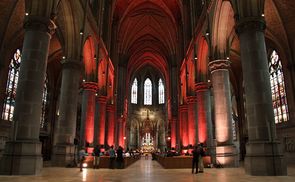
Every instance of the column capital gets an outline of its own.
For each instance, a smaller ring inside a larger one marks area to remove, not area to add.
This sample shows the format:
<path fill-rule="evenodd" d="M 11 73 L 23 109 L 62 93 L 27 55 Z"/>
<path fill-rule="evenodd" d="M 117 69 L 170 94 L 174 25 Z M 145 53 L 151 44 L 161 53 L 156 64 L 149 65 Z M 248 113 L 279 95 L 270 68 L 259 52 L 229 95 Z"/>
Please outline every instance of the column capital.
<path fill-rule="evenodd" d="M 266 23 L 264 18 L 262 17 L 247 17 L 240 19 L 236 24 L 236 31 L 238 35 L 239 35 L 245 31 L 257 31 L 264 32 L 264 31 L 266 28 Z"/>
<path fill-rule="evenodd" d="M 52 35 L 53 34 L 54 34 L 56 27 L 55 23 L 51 19 L 47 17 L 37 16 L 29 15 L 31 16 L 26 16 L 24 21 L 24 25 L 23 26 L 25 30 L 41 31 L 46 32 Z"/>
<path fill-rule="evenodd" d="M 74 60 L 76 61 L 63 61 L 61 62 L 62 64 L 63 69 L 71 69 L 82 70 L 83 66 L 81 62 Z"/>
<path fill-rule="evenodd" d="M 193 104 L 197 102 L 197 96 L 188 96 L 187 99 L 187 103 L 189 104 Z"/>
<path fill-rule="evenodd" d="M 98 84 L 94 82 L 83 82 L 82 86 L 83 90 L 89 90 L 95 92 L 96 92 L 98 88 Z"/>
<path fill-rule="evenodd" d="M 107 96 L 98 96 L 97 99 L 98 102 L 102 104 L 106 104 L 107 100 Z"/>
<path fill-rule="evenodd" d="M 228 60 L 216 60 L 209 62 L 208 66 L 211 73 L 217 70 L 226 70 L 230 69 L 230 63 L 232 63 Z"/>
<path fill-rule="evenodd" d="M 196 83 L 195 86 L 195 91 L 196 93 L 206 91 L 210 89 L 211 85 L 210 83 L 206 82 L 198 82 L 200 83 Z"/>

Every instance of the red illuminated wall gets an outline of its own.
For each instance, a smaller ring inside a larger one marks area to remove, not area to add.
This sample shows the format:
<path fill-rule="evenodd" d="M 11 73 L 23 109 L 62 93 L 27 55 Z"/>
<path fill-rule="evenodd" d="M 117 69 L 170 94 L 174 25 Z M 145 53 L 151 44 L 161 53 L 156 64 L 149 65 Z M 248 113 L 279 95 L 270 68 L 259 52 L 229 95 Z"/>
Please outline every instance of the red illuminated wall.
<path fill-rule="evenodd" d="M 107 76 L 106 77 L 107 73 L 107 62 L 106 58 L 104 58 L 99 61 L 98 70 L 98 80 L 99 94 L 101 95 L 105 95 L 106 93 L 106 84 L 107 78 L 106 80 Z"/>
<path fill-rule="evenodd" d="M 95 52 L 94 43 L 91 37 L 88 37 L 84 45 L 83 50 L 83 58 L 85 69 L 85 71 L 86 77 L 94 73 L 94 71 L 96 68 L 94 57 L 95 57 Z"/>

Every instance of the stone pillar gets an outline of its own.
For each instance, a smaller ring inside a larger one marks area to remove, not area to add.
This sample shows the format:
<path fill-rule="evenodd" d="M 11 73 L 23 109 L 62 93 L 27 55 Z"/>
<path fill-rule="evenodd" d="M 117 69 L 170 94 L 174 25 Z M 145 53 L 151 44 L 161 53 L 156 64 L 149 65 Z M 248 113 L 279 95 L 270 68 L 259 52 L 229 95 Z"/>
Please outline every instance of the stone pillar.
<path fill-rule="evenodd" d="M 158 136 L 159 134 L 158 139 L 158 147 L 163 153 L 165 150 L 166 147 L 167 149 L 166 139 L 165 132 L 166 134 L 164 124 L 164 122 L 160 128 L 159 127 Z"/>
<path fill-rule="evenodd" d="M 105 145 L 106 143 L 105 139 L 106 131 L 106 107 L 107 97 L 105 96 L 99 96 L 97 97 L 96 98 L 96 105 L 95 122 L 94 126 L 95 124 L 94 136 L 95 136 L 94 140 L 94 144 L 97 145 Z"/>
<path fill-rule="evenodd" d="M 172 116 L 171 125 L 171 148 L 176 148 L 177 138 L 176 126 L 177 118 L 173 117 Z"/>
<path fill-rule="evenodd" d="M 190 96 L 187 98 L 188 108 L 188 139 L 189 145 L 195 146 L 198 142 L 197 137 L 197 131 L 196 131 L 198 124 L 197 126 L 196 119 L 196 113 L 197 101 L 197 97 L 195 96 Z"/>
<path fill-rule="evenodd" d="M 82 111 L 81 118 L 80 137 L 80 147 L 85 147 L 87 142 L 88 144 L 93 143 L 94 139 L 94 122 L 95 110 L 95 106 L 96 94 L 98 87 L 97 83 L 93 82 L 84 82 L 82 88 L 83 86 L 82 101 Z M 88 150 L 87 152 L 93 152 L 89 150 Z"/>
<path fill-rule="evenodd" d="M 130 150 L 131 149 L 135 149 L 136 147 L 136 131 L 134 127 L 130 127 L 129 140 L 128 145 Z"/>
<path fill-rule="evenodd" d="M 211 114 L 211 102 L 210 89 L 210 85 L 206 82 L 200 82 L 195 84 L 195 89 L 197 97 L 197 103 L 198 101 L 197 108 L 197 113 L 196 115 L 198 123 L 197 125 L 198 127 L 198 142 L 203 143 L 206 145 L 208 151 L 211 158 L 211 162 L 215 164 L 215 148 L 213 140 L 213 128 Z"/>
<path fill-rule="evenodd" d="M 240 20 L 237 25 L 237 31 L 240 39 L 241 51 L 241 55 L 246 102 L 247 117 L 248 123 L 248 133 L 249 139 L 246 145 L 245 170 L 247 174 L 256 175 L 287 175 L 287 170 L 280 145 L 277 139 L 276 134 L 271 92 L 270 85 L 270 80 L 264 34 L 265 24 L 265 20 L 261 17 L 253 18 L 247 17 Z"/>
<path fill-rule="evenodd" d="M 22 53 L 22 60 L 17 89 L 15 110 L 13 118 L 14 130 L 12 141 L 6 142 L 5 150 L 1 159 L 0 174 L 11 175 L 31 175 L 38 174 L 41 170 L 43 166 L 42 161 L 41 148 L 41 144 L 39 141 L 40 121 L 42 104 L 42 99 L 45 75 L 47 66 L 48 51 L 51 37 L 50 32 L 53 30 L 49 27 L 54 27 L 54 23 L 48 18 L 36 16 L 30 16 L 26 18 L 24 25 L 25 32 Z"/>
<path fill-rule="evenodd" d="M 108 130 L 106 137 L 107 135 L 107 144 L 110 146 L 115 145 L 115 105 L 109 104 L 107 106 L 107 132 Z"/>
<path fill-rule="evenodd" d="M 53 152 L 52 159 L 52 166 L 65 166 L 71 163 L 74 159 L 74 152 L 75 150 L 74 141 L 76 130 L 77 105 L 79 83 L 81 72 L 81 63 L 77 61 L 72 61 L 68 60 L 63 63 L 62 74 L 61 90 L 59 104 L 59 116 L 58 120 L 55 125 L 54 140 Z"/>
<path fill-rule="evenodd" d="M 124 131 L 125 124 L 124 122 L 124 118 L 122 117 L 121 116 L 118 120 L 118 145 L 124 147 L 124 136 L 125 138 Z"/>
<path fill-rule="evenodd" d="M 230 62 L 227 60 L 216 60 L 209 63 L 209 68 L 211 72 L 211 79 L 213 88 L 215 113 L 215 130 L 217 146 L 216 147 L 216 160 L 226 167 L 238 167 L 238 157 L 237 150 L 233 142 L 232 116 L 231 111 L 232 106 L 231 105 L 230 84 L 229 77 L 229 73 L 228 69 L 230 68 Z"/>
<path fill-rule="evenodd" d="M 187 105 L 181 105 L 180 107 L 179 105 L 180 121 L 180 125 L 179 127 L 180 131 L 180 135 L 181 147 L 188 146 L 188 109 Z"/>

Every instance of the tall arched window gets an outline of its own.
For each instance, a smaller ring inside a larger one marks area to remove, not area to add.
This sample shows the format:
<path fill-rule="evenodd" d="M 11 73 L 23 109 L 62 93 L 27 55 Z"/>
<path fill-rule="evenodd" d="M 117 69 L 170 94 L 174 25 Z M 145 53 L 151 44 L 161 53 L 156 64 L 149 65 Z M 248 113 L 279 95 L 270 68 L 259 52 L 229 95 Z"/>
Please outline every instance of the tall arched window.
<path fill-rule="evenodd" d="M 138 83 L 136 77 L 132 85 L 131 92 L 131 103 L 133 104 L 137 104 L 137 99 L 138 91 L 137 93 L 138 89 Z"/>
<path fill-rule="evenodd" d="M 164 98 L 164 85 L 162 81 L 162 79 L 159 79 L 158 91 L 159 93 L 159 104 L 164 104 L 165 103 Z"/>
<path fill-rule="evenodd" d="M 42 109 L 40 123 L 40 128 L 42 129 L 46 129 L 47 127 L 47 119 L 45 114 L 47 113 L 48 105 L 47 106 L 48 90 L 48 81 L 47 76 L 46 76 L 44 84 L 42 99 Z"/>
<path fill-rule="evenodd" d="M 144 105 L 152 105 L 152 83 L 150 79 L 148 78 L 147 78 L 144 83 Z"/>
<path fill-rule="evenodd" d="M 284 79 L 281 60 L 280 60 L 279 56 L 275 50 L 274 49 L 272 53 L 270 56 L 269 67 L 272 96 L 273 106 L 275 118 L 275 123 L 281 123 L 289 120 L 289 116 L 288 109 L 286 94 L 284 80 Z"/>
<path fill-rule="evenodd" d="M 12 58 L 9 66 L 9 70 L 7 82 L 6 87 L 5 97 L 2 115 L 2 119 L 12 121 L 13 113 L 15 105 L 16 92 L 19 75 L 20 66 L 21 60 L 21 51 L 18 49 L 17 49 Z"/>

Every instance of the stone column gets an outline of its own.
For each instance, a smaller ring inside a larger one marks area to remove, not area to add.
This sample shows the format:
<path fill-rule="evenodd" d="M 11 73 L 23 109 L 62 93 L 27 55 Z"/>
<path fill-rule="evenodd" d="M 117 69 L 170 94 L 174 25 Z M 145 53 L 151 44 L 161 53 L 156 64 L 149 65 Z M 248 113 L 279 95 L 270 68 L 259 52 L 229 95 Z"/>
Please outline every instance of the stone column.
<path fill-rule="evenodd" d="M 180 131 L 180 135 L 181 147 L 188 146 L 188 109 L 187 105 L 181 105 L 180 107 L 179 105 L 180 117 L 180 125 L 179 127 Z"/>
<path fill-rule="evenodd" d="M 52 166 L 65 166 L 71 163 L 74 159 L 74 152 L 75 148 L 74 145 L 74 141 L 76 130 L 77 105 L 79 84 L 81 72 L 81 64 L 78 60 L 71 61 L 73 60 L 68 60 L 63 63 L 62 73 L 62 77 L 61 90 L 59 104 L 59 116 L 58 121 L 55 123 L 54 142 L 52 160 Z"/>
<path fill-rule="evenodd" d="M 215 147 L 213 141 L 213 128 L 211 114 L 211 102 L 210 89 L 210 85 L 206 82 L 200 82 L 195 84 L 195 88 L 197 99 L 196 99 L 198 103 L 197 106 L 197 113 L 196 115 L 198 123 L 197 125 L 198 127 L 198 142 L 203 143 L 205 144 L 208 150 L 209 154 L 211 158 L 211 163 L 215 163 Z"/>
<path fill-rule="evenodd" d="M 166 133 L 164 125 L 164 122 L 163 125 L 160 127 L 158 132 L 159 136 L 158 138 L 159 138 L 158 143 L 158 147 L 163 153 L 165 150 L 166 147 L 167 149 L 166 138 L 165 133 Z"/>
<path fill-rule="evenodd" d="M 271 92 L 270 85 L 270 78 L 268 68 L 268 63 L 264 35 L 265 23 L 264 19 L 259 17 L 255 18 L 247 17 L 240 20 L 237 25 L 237 31 L 240 39 L 241 51 L 241 55 L 246 102 L 247 117 L 248 123 L 248 133 L 249 139 L 246 148 L 245 167 L 246 173 L 253 175 L 287 175 L 287 170 L 280 145 L 277 139 L 276 134 Z"/>
<path fill-rule="evenodd" d="M 107 97 L 105 96 L 99 96 L 97 97 L 96 98 L 96 106 L 95 121 L 94 140 L 94 144 L 97 145 L 104 145 L 106 144 L 105 137 L 106 133 L 104 132 L 108 131 L 106 129 L 106 107 Z"/>
<path fill-rule="evenodd" d="M 96 94 L 98 87 L 97 83 L 93 82 L 84 82 L 82 88 L 83 86 L 82 101 L 82 111 L 81 118 L 80 137 L 80 147 L 85 147 L 87 142 L 88 144 L 93 143 L 94 139 L 94 122 L 95 110 L 95 106 Z M 92 152 L 92 150 L 90 151 L 87 152 Z"/>
<path fill-rule="evenodd" d="M 226 167 L 238 167 L 238 157 L 237 150 L 233 142 L 232 116 L 231 111 L 232 105 L 231 107 L 230 87 L 229 74 L 230 62 L 227 60 L 216 60 L 209 63 L 209 68 L 211 72 L 211 79 L 213 88 L 215 113 L 215 130 L 217 146 L 216 147 L 216 160 Z"/>
<path fill-rule="evenodd" d="M 107 106 L 107 132 L 108 130 L 106 137 L 107 135 L 107 144 L 110 146 L 115 145 L 115 105 L 109 104 Z"/>
<path fill-rule="evenodd" d="M 117 123 L 118 127 L 118 145 L 122 147 L 124 147 L 124 136 L 125 138 L 124 131 L 124 126 L 125 126 L 124 122 L 124 118 L 122 117 L 121 116 L 118 120 L 118 125 Z"/>
<path fill-rule="evenodd" d="M 173 117 L 171 121 L 171 148 L 176 148 L 177 138 L 176 126 L 177 118 Z"/>
<path fill-rule="evenodd" d="M 198 143 L 197 136 L 197 131 L 196 131 L 198 124 L 197 126 L 196 119 L 196 113 L 197 101 L 197 97 L 195 96 L 190 96 L 187 98 L 188 108 L 188 144 L 193 146 L 197 144 Z"/>
<path fill-rule="evenodd" d="M 15 110 L 13 118 L 14 130 L 12 141 L 6 142 L 5 150 L 1 159 L 0 172 L 1 174 L 12 175 L 31 175 L 38 174 L 41 170 L 43 166 L 42 161 L 41 148 L 41 144 L 39 141 L 40 121 L 42 104 L 42 96 L 43 92 L 45 75 L 47 66 L 48 51 L 51 37 L 50 33 L 53 29 L 49 27 L 54 27 L 54 23 L 48 18 L 36 16 L 30 16 L 26 18 L 24 25 L 25 32 L 22 53 L 22 60 L 17 89 Z"/>

